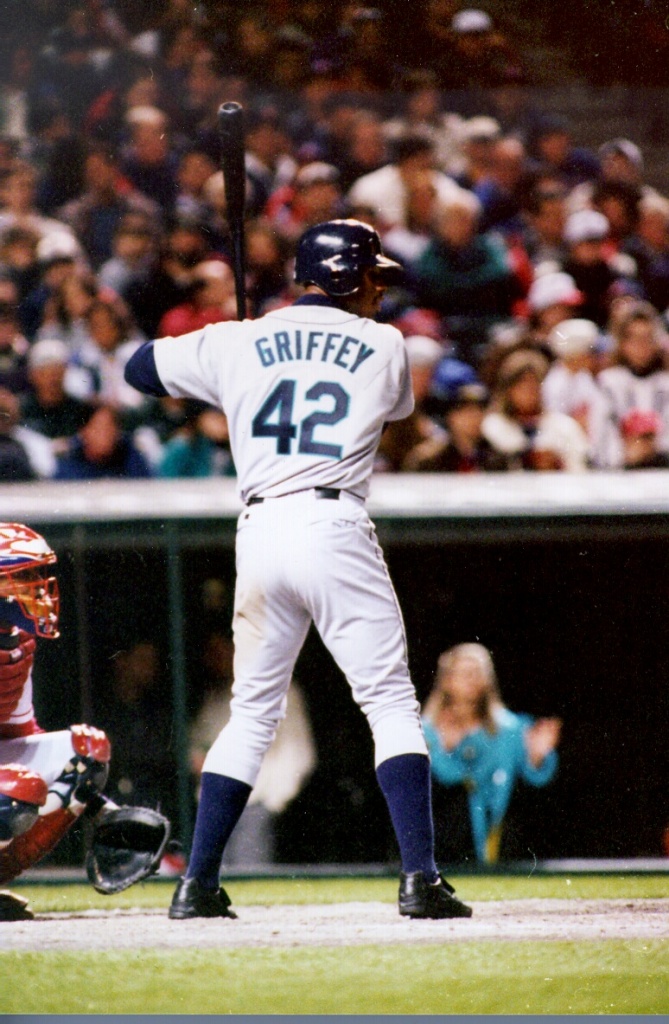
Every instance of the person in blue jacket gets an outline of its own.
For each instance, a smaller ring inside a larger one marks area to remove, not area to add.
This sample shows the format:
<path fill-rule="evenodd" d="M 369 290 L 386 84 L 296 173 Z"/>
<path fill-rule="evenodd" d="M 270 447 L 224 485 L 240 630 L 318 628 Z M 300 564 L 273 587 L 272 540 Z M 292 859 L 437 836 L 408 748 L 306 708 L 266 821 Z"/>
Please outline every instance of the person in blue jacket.
<path fill-rule="evenodd" d="M 423 724 L 430 756 L 433 781 L 446 787 L 463 786 L 466 793 L 473 842 L 477 860 L 482 863 L 493 863 L 498 860 L 504 819 L 515 788 L 519 780 L 536 787 L 544 786 L 554 778 L 558 763 L 556 748 L 560 740 L 561 722 L 558 718 L 533 719 L 530 715 L 513 713 L 502 702 L 491 655 L 487 648 L 478 643 L 463 643 L 440 655 L 434 686 L 423 708 Z"/>

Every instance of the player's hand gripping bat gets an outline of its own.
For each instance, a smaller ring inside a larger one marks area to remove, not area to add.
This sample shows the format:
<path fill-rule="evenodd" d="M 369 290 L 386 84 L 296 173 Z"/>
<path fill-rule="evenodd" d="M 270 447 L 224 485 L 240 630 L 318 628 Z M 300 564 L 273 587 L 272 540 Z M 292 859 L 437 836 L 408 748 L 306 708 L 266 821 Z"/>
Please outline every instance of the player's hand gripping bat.
<path fill-rule="evenodd" d="M 245 273 L 245 250 L 244 219 L 246 192 L 246 184 L 244 154 L 244 136 L 243 109 L 238 102 L 226 102 L 219 107 L 218 118 L 221 147 L 221 169 L 223 173 L 227 208 L 227 217 L 233 249 L 233 268 L 236 292 L 237 316 L 240 321 L 246 317 Z"/>

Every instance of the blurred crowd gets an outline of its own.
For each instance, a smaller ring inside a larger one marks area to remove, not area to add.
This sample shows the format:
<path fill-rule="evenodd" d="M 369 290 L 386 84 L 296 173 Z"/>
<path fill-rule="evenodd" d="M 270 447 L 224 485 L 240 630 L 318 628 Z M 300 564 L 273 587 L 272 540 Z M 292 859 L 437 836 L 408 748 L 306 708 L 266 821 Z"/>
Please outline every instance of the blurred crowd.
<path fill-rule="evenodd" d="M 385 431 L 376 472 L 571 471 L 669 466 L 669 200 L 644 180 L 644 153 L 631 138 L 603 138 L 593 150 L 580 144 L 569 121 L 533 107 L 522 46 L 485 11 L 450 0 L 426 0 L 412 8 L 411 31 L 403 35 L 397 6 L 288 0 L 259 3 L 104 0 L 28 0 L 9 5 L 0 76 L 0 481 L 235 475 L 224 414 L 201 403 L 145 398 L 124 383 L 124 365 L 143 339 L 186 333 L 237 316 L 216 114 L 222 101 L 242 102 L 246 134 L 246 227 L 248 316 L 291 303 L 298 293 L 291 277 L 296 240 L 312 224 L 346 215 L 362 219 L 379 230 L 385 251 L 405 267 L 404 282 L 387 293 L 381 316 L 403 332 L 417 400 L 415 414 Z"/>

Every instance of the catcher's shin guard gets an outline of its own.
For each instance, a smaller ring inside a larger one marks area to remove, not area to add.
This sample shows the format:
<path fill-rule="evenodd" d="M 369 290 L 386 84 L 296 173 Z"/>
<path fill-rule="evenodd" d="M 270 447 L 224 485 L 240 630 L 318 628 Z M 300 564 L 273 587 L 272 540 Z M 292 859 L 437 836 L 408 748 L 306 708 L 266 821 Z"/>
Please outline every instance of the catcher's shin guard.
<path fill-rule="evenodd" d="M 37 819 L 34 825 L 16 839 L 7 847 L 0 851 L 0 884 L 10 881 L 35 864 L 53 849 L 78 818 L 70 809 L 61 808 Z"/>
<path fill-rule="evenodd" d="M 28 830 L 38 817 L 40 807 L 45 804 L 47 797 L 47 784 L 40 774 L 22 765 L 9 763 L 0 767 L 0 848 L 7 843 Z"/>

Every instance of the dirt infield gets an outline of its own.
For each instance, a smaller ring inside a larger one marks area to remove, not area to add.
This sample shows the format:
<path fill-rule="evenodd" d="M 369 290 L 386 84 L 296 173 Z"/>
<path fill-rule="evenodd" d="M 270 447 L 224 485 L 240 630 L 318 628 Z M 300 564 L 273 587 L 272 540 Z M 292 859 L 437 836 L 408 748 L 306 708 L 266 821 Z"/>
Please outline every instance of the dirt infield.
<path fill-rule="evenodd" d="M 474 915 L 471 919 L 448 921 L 412 921 L 400 918 L 394 905 L 380 902 L 339 904 L 323 906 L 242 906 L 237 920 L 170 921 L 164 911 L 126 910 L 39 914 L 33 921 L 0 923 L 0 950 L 36 951 L 107 950 L 138 948 L 171 949 L 233 947 L 333 947 L 367 945 L 426 944 L 480 940 L 556 940 L 669 939 L 669 899 L 647 900 L 592 900 L 530 899 L 473 903 Z"/>

